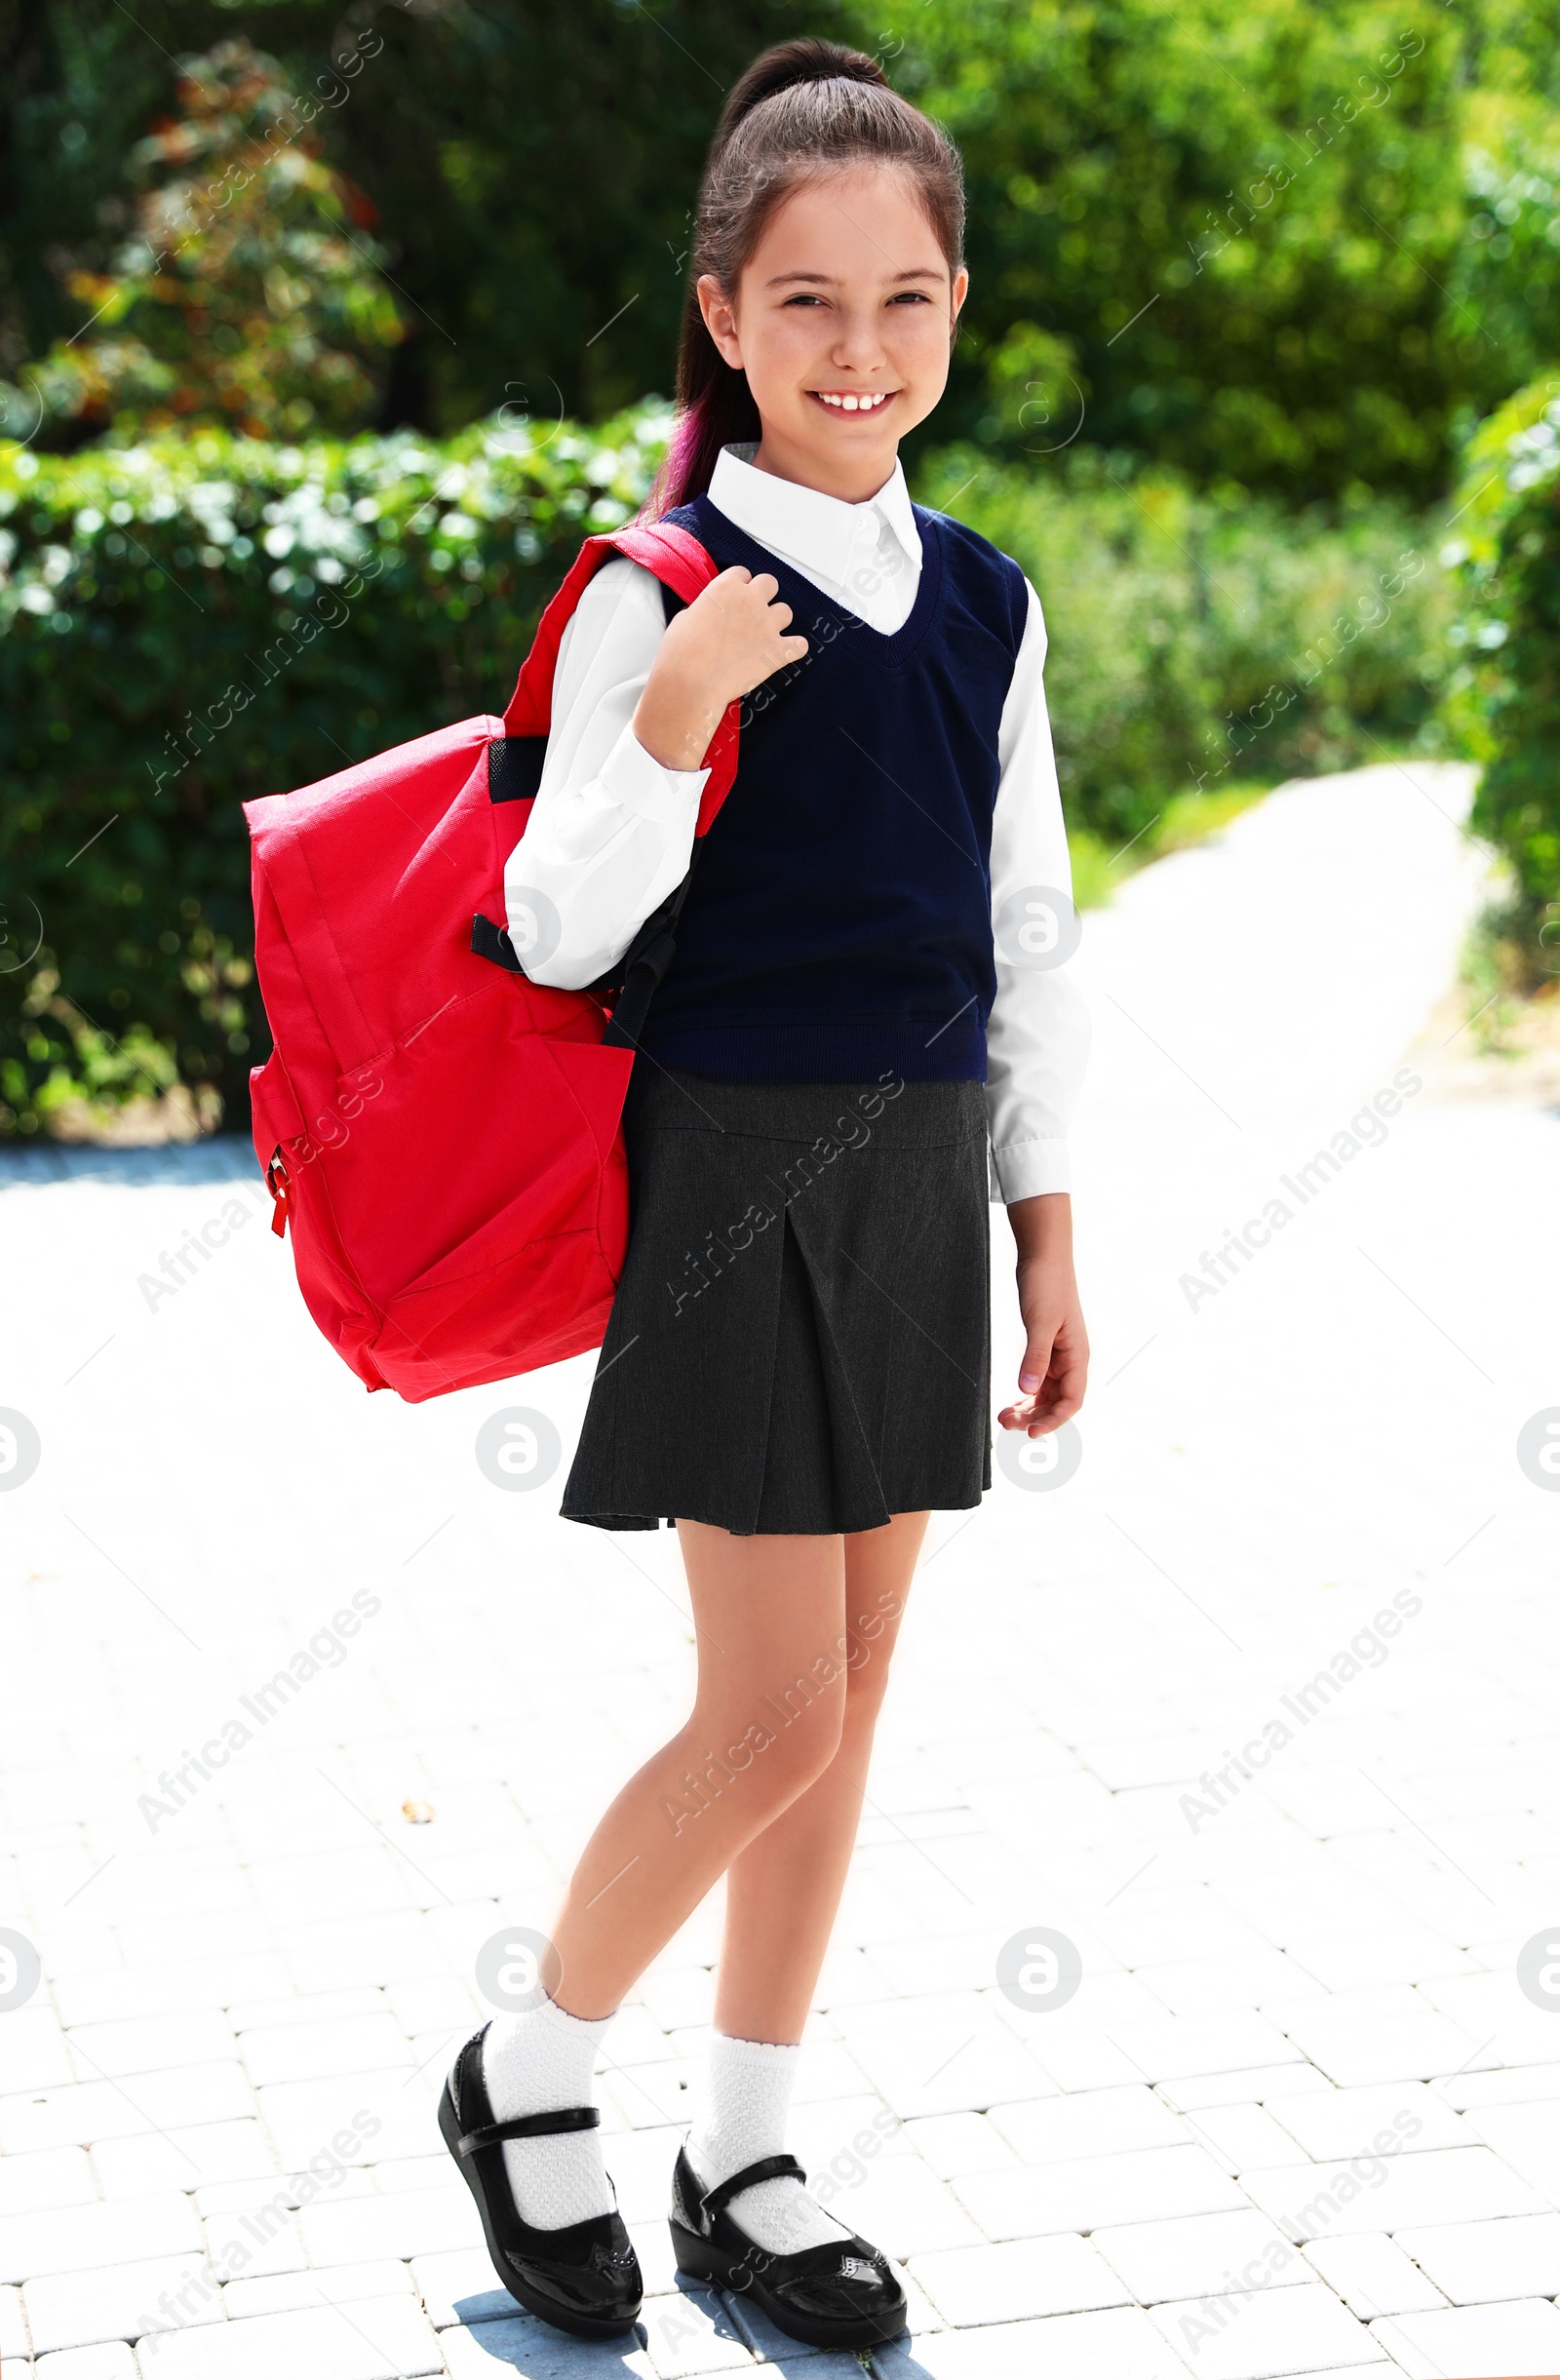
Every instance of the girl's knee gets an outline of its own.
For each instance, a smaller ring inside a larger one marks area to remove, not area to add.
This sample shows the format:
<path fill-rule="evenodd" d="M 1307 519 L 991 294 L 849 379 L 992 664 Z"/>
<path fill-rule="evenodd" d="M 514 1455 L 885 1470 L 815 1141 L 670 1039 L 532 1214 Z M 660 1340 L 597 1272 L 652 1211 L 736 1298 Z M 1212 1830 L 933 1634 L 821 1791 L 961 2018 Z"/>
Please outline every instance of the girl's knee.
<path fill-rule="evenodd" d="M 696 1772 L 706 1768 L 727 1787 L 769 1819 L 800 1794 L 828 1768 L 838 1748 L 845 1721 L 846 1697 L 843 1674 L 824 1686 L 800 1672 L 789 1685 L 760 1697 L 753 1707 L 728 1722 L 696 1714 L 691 1727 L 699 1744 L 715 1747 L 694 1765 Z"/>
<path fill-rule="evenodd" d="M 814 1781 L 828 1768 L 838 1750 L 844 1726 L 847 1697 L 842 1675 L 826 1687 L 815 1687 L 809 1701 L 787 1699 L 780 1706 L 785 1716 L 776 1715 L 772 1742 L 765 1756 L 776 1755 L 775 1767 L 790 1788 L 788 1799 Z"/>

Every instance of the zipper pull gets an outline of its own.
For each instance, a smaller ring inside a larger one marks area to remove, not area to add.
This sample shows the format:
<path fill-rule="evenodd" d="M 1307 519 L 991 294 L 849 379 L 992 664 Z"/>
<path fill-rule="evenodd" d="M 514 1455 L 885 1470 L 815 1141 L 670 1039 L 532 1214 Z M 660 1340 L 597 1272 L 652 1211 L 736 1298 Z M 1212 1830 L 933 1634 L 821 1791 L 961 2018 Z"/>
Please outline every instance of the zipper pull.
<path fill-rule="evenodd" d="M 274 1235 L 285 1237 L 290 1207 L 289 1198 L 291 1180 L 280 1143 L 266 1168 L 265 1179 L 273 1199 L 271 1226 Z"/>

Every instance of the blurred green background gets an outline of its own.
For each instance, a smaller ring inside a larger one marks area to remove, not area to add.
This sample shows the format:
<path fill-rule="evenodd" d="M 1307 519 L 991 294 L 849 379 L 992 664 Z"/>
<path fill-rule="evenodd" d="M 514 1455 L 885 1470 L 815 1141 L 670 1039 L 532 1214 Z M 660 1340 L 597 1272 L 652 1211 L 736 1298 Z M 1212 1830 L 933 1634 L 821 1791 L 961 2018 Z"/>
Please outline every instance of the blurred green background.
<path fill-rule="evenodd" d="M 1082 898 L 1288 776 L 1419 750 L 1468 755 L 1483 767 L 1477 821 L 1507 855 L 1509 883 L 1493 944 L 1513 989 L 1546 988 L 1560 922 L 1560 1 L 1455 0 L 1422 11 L 1283 1 L 926 0 L 908 10 L 709 0 L 196 5 L 194 0 L 0 0 L 0 1134 L 115 1135 L 243 1126 L 247 1071 L 267 1046 L 251 965 L 242 802 L 503 699 L 534 620 L 585 530 L 624 520 L 643 498 L 663 444 L 692 199 L 722 92 L 759 47 L 801 30 L 852 41 L 951 128 L 967 160 L 972 288 L 946 401 L 905 450 L 913 486 L 1014 552 L 1040 587 L 1052 637 L 1047 681 Z"/>

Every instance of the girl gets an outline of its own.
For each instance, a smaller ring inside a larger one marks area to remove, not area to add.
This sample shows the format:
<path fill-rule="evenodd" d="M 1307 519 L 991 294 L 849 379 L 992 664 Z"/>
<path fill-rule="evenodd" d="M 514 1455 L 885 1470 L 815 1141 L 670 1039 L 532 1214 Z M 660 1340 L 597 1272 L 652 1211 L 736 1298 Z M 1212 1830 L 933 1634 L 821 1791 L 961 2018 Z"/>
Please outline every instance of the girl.
<path fill-rule="evenodd" d="M 1087 1353 L 1072 1265 L 1064 1134 L 1087 1037 L 1069 978 L 1003 919 L 1065 915 L 1070 875 L 1042 688 L 1040 606 L 1018 566 L 965 527 L 910 503 L 896 447 L 938 402 L 966 284 L 957 153 L 863 55 L 808 39 L 766 52 L 730 93 L 702 189 L 680 369 L 681 416 L 659 507 L 708 547 L 721 574 L 685 608 L 624 558 L 591 581 L 560 650 L 545 776 L 507 881 L 509 912 L 550 920 L 526 964 L 535 980 L 577 988 L 601 978 L 687 874 L 706 749 L 728 702 L 744 697 L 738 774 L 685 895 L 675 960 L 650 1008 L 625 1111 L 633 1234 L 562 1511 L 598 1528 L 677 1527 L 697 1628 L 698 1689 L 688 1724 L 628 1782 L 595 1831 L 568 1888 L 532 2008 L 492 2020 L 456 2058 L 440 2120 L 476 2198 L 498 2274 L 524 2307 L 586 2336 L 626 2329 L 640 2311 L 642 2279 L 594 2139 L 593 2067 L 612 2011 L 721 1876 L 726 1903 L 706 2096 L 672 2178 L 672 2239 L 683 2273 L 746 2290 L 784 2332 L 819 2347 L 863 2348 L 904 2328 L 905 2295 L 885 2257 L 824 2211 L 783 2142 L 799 2044 L 848 1867 L 878 1710 L 929 1511 L 973 1507 L 991 1483 L 988 1197 L 1008 1204 L 1027 1344 L 1003 1427 L 1038 1436 L 1078 1410 Z"/>

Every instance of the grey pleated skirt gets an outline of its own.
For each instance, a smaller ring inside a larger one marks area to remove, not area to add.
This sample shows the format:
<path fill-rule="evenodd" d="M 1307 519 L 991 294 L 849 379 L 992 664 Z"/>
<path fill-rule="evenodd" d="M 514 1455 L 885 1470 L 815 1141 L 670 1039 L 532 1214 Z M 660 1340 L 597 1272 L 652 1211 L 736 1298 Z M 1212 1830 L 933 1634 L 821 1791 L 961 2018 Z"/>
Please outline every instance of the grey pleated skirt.
<path fill-rule="evenodd" d="M 686 1517 L 741 1534 L 827 1534 L 874 1529 L 899 1511 L 970 1508 L 991 1485 L 988 1135 L 984 1085 L 976 1081 L 732 1084 L 640 1060 L 623 1112 L 631 1189 L 631 1240 L 562 1506 L 564 1517 L 604 1528 L 644 1530 Z"/>

